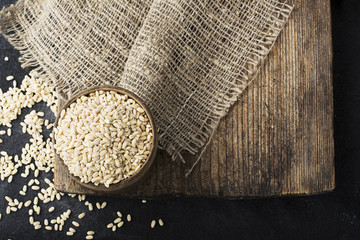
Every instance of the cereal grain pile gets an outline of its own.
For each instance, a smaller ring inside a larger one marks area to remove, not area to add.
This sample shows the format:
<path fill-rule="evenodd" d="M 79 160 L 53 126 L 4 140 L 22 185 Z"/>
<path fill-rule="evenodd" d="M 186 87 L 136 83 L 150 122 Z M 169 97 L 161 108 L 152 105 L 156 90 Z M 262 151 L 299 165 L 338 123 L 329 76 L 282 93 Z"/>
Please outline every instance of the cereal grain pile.
<path fill-rule="evenodd" d="M 24 135 L 30 135 L 29 142 L 20 150 L 21 154 L 13 155 L 8 153 L 4 146 L 9 138 L 14 138 L 12 129 L 15 121 L 26 108 L 33 108 L 36 103 L 45 102 L 55 116 L 57 111 L 55 89 L 51 87 L 47 79 L 33 71 L 24 77 L 19 88 L 14 77 L 6 76 L 7 81 L 12 81 L 12 87 L 5 91 L 0 90 L 0 180 L 7 183 L 1 184 L 13 184 L 13 180 L 23 182 L 17 193 L 12 193 L 1 197 L 5 203 L 5 208 L 0 208 L 0 227 L 3 222 L 8 221 L 12 214 L 28 215 L 28 222 L 35 230 L 39 231 L 43 229 L 49 233 L 54 231 L 59 232 L 64 232 L 64 235 L 88 239 L 96 238 L 95 229 L 85 229 L 86 236 L 81 234 L 82 225 L 87 219 L 92 217 L 93 211 L 102 211 L 107 207 L 107 202 L 97 202 L 92 199 L 86 200 L 86 195 L 65 194 L 56 190 L 53 184 L 53 173 L 55 154 L 51 139 L 53 137 L 51 133 L 49 138 L 45 137 L 44 131 L 51 131 L 53 123 L 47 119 L 44 112 L 32 110 L 24 116 L 24 120 L 19 123 Z M 109 229 L 113 232 L 132 221 L 132 216 L 128 213 L 123 217 L 122 213 L 125 209 L 108 214 L 108 216 L 117 216 Z M 141 110 L 136 108 L 133 112 L 143 123 L 147 121 Z M 140 124 L 140 130 L 149 132 L 146 124 Z M 137 127 L 132 128 L 130 123 L 128 134 L 136 132 Z M 104 223 L 95 228 L 105 229 L 110 224 Z M 141 141 L 147 141 L 139 137 L 137 145 L 141 149 Z M 129 101 L 129 107 L 134 103 L 125 97 L 124 102 Z M 146 155 L 147 147 L 145 143 L 142 153 Z M 72 198 L 77 198 L 78 203 L 74 204 Z M 160 227 L 164 222 L 159 218 Z M 131 147 L 133 140 L 128 142 Z M 141 201 L 146 204 L 146 199 Z M 152 218 L 147 221 L 152 222 Z"/>
<path fill-rule="evenodd" d="M 128 178 L 138 171 L 149 156 L 151 151 L 153 135 L 152 128 L 148 117 L 145 111 L 134 99 L 130 98 L 126 95 L 113 91 L 105 91 L 99 90 L 79 98 L 66 109 L 62 110 L 58 124 L 54 131 L 56 140 L 55 149 L 72 174 L 79 177 L 81 181 L 87 183 L 91 182 L 96 185 L 103 184 L 107 187 Z"/>

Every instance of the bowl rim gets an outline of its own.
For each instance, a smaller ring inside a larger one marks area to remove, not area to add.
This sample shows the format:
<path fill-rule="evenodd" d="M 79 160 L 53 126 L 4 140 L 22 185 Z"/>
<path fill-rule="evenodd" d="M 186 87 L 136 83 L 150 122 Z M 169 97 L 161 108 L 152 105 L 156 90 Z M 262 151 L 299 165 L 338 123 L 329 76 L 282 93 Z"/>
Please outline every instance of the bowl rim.
<path fill-rule="evenodd" d="M 54 123 L 53 132 L 52 130 L 53 135 L 52 139 L 53 145 L 55 145 L 56 141 L 56 135 L 54 129 L 58 126 L 58 122 L 60 118 L 60 115 L 63 109 L 67 109 L 71 104 L 81 97 L 97 91 L 114 91 L 123 94 L 127 95 L 138 103 L 145 111 L 149 119 L 151 126 L 152 126 L 153 138 L 150 154 L 146 160 L 141 168 L 131 176 L 114 184 L 110 184 L 108 188 L 104 184 L 100 184 L 97 186 L 92 183 L 86 183 L 81 181 L 79 177 L 72 174 L 68 169 L 68 167 L 57 153 L 54 147 L 54 151 L 59 161 L 68 171 L 68 174 L 74 181 L 87 188 L 97 192 L 117 192 L 119 193 L 126 192 L 136 187 L 140 184 L 147 178 L 154 163 L 155 157 L 157 152 L 158 142 L 158 133 L 154 119 L 152 114 L 150 110 L 140 97 L 130 91 L 125 89 L 121 87 L 108 85 L 102 85 L 88 88 L 76 94 L 69 99 L 59 108 L 57 117 Z"/>

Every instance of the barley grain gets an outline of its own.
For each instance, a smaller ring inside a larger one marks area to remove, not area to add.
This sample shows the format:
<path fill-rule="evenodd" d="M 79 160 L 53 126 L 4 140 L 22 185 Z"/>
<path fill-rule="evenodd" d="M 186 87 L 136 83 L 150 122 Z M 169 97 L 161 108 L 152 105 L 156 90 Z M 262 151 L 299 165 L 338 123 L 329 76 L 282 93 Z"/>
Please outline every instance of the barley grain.
<path fill-rule="evenodd" d="M 163 226 L 164 224 L 163 220 L 161 219 L 159 219 L 158 222 L 160 226 Z"/>
<path fill-rule="evenodd" d="M 10 75 L 6 77 L 6 80 L 9 81 L 13 80 L 15 78 L 11 75 Z"/>
<path fill-rule="evenodd" d="M 156 224 L 156 221 L 154 220 L 152 220 L 151 224 L 151 228 L 154 228 Z"/>
<path fill-rule="evenodd" d="M 44 196 L 41 192 L 37 194 L 39 199 L 43 201 L 44 201 Z"/>
<path fill-rule="evenodd" d="M 89 210 L 89 211 L 93 211 L 93 204 L 91 203 L 90 202 L 88 206 Z"/>
<path fill-rule="evenodd" d="M 53 183 L 47 178 L 44 179 L 45 183 L 47 183 L 49 186 L 53 186 Z"/>
<path fill-rule="evenodd" d="M 72 221 L 72 223 L 75 227 L 79 227 L 80 226 L 78 222 L 74 221 Z"/>
<path fill-rule="evenodd" d="M 124 224 L 124 222 L 122 221 L 118 223 L 117 226 L 119 228 L 123 226 Z"/>
<path fill-rule="evenodd" d="M 37 215 L 39 215 L 41 211 L 41 207 L 39 206 L 38 205 L 36 211 Z"/>
<path fill-rule="evenodd" d="M 10 206 L 9 205 L 6 209 L 6 214 L 10 214 L 11 212 Z"/>
<path fill-rule="evenodd" d="M 39 170 L 37 168 L 34 173 L 34 176 L 37 177 L 39 176 Z M 36 178 L 35 181 L 37 180 Z M 38 182 L 37 184 L 39 184 Z"/>
<path fill-rule="evenodd" d="M 31 205 L 32 201 L 31 200 L 27 200 L 29 201 L 26 201 L 24 205 L 25 207 L 29 207 Z"/>

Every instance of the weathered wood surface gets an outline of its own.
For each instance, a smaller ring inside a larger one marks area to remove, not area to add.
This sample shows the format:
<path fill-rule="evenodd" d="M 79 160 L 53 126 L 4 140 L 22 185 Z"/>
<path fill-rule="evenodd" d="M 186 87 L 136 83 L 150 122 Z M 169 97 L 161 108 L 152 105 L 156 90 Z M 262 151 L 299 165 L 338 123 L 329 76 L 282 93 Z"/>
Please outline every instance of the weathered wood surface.
<path fill-rule="evenodd" d="M 260 72 L 252 84 L 242 95 L 221 123 L 202 159 L 189 177 L 185 178 L 185 172 L 194 161 L 194 157 L 186 155 L 186 164 L 172 161 L 165 152 L 159 151 L 153 171 L 149 179 L 134 191 L 119 195 L 123 197 L 154 198 L 165 196 L 194 196 L 227 198 L 260 197 L 305 194 L 316 194 L 329 191 L 335 188 L 333 122 L 332 56 L 330 1 L 293 0 L 289 2 L 295 6 L 288 23 L 280 35 Z M 94 192 L 74 183 L 69 177 L 66 170 L 55 164 L 55 185 L 60 191 L 91 194 Z"/>

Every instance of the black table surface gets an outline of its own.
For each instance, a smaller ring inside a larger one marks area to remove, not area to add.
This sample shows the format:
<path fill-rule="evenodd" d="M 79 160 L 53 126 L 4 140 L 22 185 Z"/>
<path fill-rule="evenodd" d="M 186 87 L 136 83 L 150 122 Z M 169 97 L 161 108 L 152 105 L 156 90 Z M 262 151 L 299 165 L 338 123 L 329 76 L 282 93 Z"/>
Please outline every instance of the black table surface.
<path fill-rule="evenodd" d="M 332 1 L 332 20 L 334 60 L 333 64 L 334 76 L 335 134 L 336 169 L 336 188 L 333 192 L 316 196 L 242 200 L 225 200 L 190 198 L 174 198 L 148 201 L 144 205 L 141 200 L 97 197 L 86 197 L 91 203 L 107 201 L 109 205 L 103 210 L 90 212 L 83 220 L 79 220 L 81 226 L 73 237 L 68 237 L 64 234 L 78 214 L 87 208 L 75 199 L 66 196 L 61 200 L 46 205 L 46 210 L 50 206 L 56 206 L 55 214 L 59 214 L 67 209 L 72 209 L 74 213 L 61 232 L 36 230 L 29 224 L 27 210 L 23 209 L 9 215 L 4 214 L 7 204 L 4 198 L 5 194 L 22 199 L 18 192 L 26 182 L 18 173 L 12 183 L 0 182 L 0 212 L 4 216 L 0 222 L 0 239 L 84 239 L 88 230 L 95 230 L 95 239 L 360 239 L 360 45 L 360 1 L 354 0 Z M 17 60 L 19 53 L 4 38 L 0 36 L 0 86 L 5 92 L 12 84 L 4 79 L 13 74 L 19 82 L 30 70 L 21 68 Z M 21 133 L 19 123 L 31 109 L 25 109 L 20 117 L 13 123 L 13 135 L 9 138 L 4 137 L 4 143 L 0 144 L 0 150 L 6 150 L 10 154 L 17 154 L 31 136 Z M 124 214 L 131 213 L 133 220 L 114 232 L 105 226 L 114 220 L 118 209 Z M 45 111 L 47 119 L 54 120 L 53 116 L 44 104 L 36 104 L 35 109 Z M 163 218 L 165 223 L 163 227 L 150 228 L 150 220 Z M 51 215 L 44 210 L 38 219 L 51 218 Z M 1 0 L 0 9 L 15 1 Z M 41 177 L 51 177 L 51 174 L 42 174 Z M 5 56 L 9 57 L 9 62 L 4 61 Z M 31 191 L 26 198 L 33 196 Z"/>

